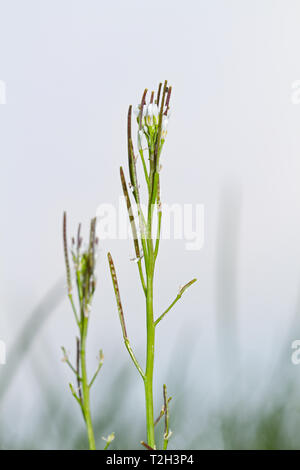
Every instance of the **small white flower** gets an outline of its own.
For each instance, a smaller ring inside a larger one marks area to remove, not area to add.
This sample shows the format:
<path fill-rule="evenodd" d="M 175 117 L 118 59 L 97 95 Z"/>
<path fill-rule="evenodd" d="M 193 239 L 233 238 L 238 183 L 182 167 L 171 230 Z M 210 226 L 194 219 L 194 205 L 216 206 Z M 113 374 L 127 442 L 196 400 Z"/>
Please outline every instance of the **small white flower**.
<path fill-rule="evenodd" d="M 162 129 L 165 133 L 167 130 L 169 120 L 167 116 L 163 115 L 162 124 Z"/>
<path fill-rule="evenodd" d="M 171 430 L 170 430 L 168 434 L 166 434 L 168 435 L 164 434 L 164 439 L 169 440 L 173 433 Z"/>
<path fill-rule="evenodd" d="M 115 434 L 113 431 L 109 436 L 105 437 L 102 437 L 102 439 L 108 443 L 111 443 L 115 438 Z"/>
<path fill-rule="evenodd" d="M 141 105 L 140 104 L 138 105 L 134 108 L 134 113 L 137 118 L 141 117 L 140 116 Z M 142 118 L 142 122 L 145 117 L 147 112 L 147 106 L 145 105 L 143 105 L 141 120 Z"/>
<path fill-rule="evenodd" d="M 167 116 L 163 115 L 162 124 L 162 135 L 163 139 L 165 139 L 167 134 L 167 129 L 169 120 Z"/>
<path fill-rule="evenodd" d="M 150 103 L 147 107 L 146 120 L 148 125 L 153 126 L 154 124 L 154 117 L 156 121 L 158 117 L 158 108 L 156 104 L 154 103 Z"/>
<path fill-rule="evenodd" d="M 147 112 L 147 116 L 152 117 L 153 115 L 153 105 L 151 102 L 149 105 L 148 103 Z"/>
<path fill-rule="evenodd" d="M 152 110 L 153 114 L 153 115 L 156 119 L 158 116 L 159 111 L 158 108 L 157 104 L 154 103 L 153 106 Z"/>
<path fill-rule="evenodd" d="M 152 126 L 153 124 L 153 104 L 151 103 L 149 104 L 148 104 L 147 108 L 146 117 L 146 121 L 148 125 Z"/>
<path fill-rule="evenodd" d="M 143 130 L 139 130 L 138 133 L 138 148 L 139 150 L 143 150 L 144 133 Z"/>
<path fill-rule="evenodd" d="M 136 105 L 133 110 L 134 113 L 136 117 L 138 117 L 140 112 L 140 105 Z"/>
<path fill-rule="evenodd" d="M 133 111 L 137 118 L 138 117 L 140 116 L 141 109 L 141 105 L 139 103 L 136 107 L 135 105 L 134 111 Z M 142 113 L 142 119 L 146 116 L 147 112 L 147 105 L 144 104 L 143 106 Z"/>

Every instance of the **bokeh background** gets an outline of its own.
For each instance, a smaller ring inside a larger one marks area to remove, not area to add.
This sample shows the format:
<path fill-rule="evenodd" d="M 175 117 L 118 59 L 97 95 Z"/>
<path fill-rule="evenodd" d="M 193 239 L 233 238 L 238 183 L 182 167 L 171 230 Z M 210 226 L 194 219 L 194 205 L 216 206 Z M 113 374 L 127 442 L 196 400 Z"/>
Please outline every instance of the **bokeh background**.
<path fill-rule="evenodd" d="M 7 343 L 7 364 L 0 366 L 0 446 L 4 449 L 57 449 L 86 448 L 87 444 L 81 414 L 69 391 L 67 382 L 74 379 L 61 361 L 61 344 L 74 353 L 76 329 L 66 296 L 61 235 L 62 211 L 68 210 L 70 233 L 79 221 L 86 225 L 101 202 L 117 204 L 121 191 L 118 174 L 119 164 L 126 165 L 126 115 L 128 104 L 137 104 L 144 88 L 154 88 L 165 78 L 173 85 L 172 114 L 163 158 L 162 195 L 163 202 L 205 204 L 205 242 L 201 251 L 186 251 L 184 240 L 162 241 L 156 283 L 156 312 L 161 312 L 176 295 L 179 285 L 196 276 L 198 280 L 158 328 L 155 380 L 155 407 L 158 414 L 162 404 L 162 384 L 166 382 L 171 396 L 171 449 L 267 449 L 300 448 L 300 367 L 291 364 L 291 341 L 300 338 L 300 107 L 291 102 L 292 83 L 300 78 L 300 3 L 296 0 L 153 0 L 149 2 L 138 0 L 44 0 L 0 0 L 0 78 L 7 83 L 7 104 L 0 106 L 1 203 L 0 338 Z M 101 438 L 115 431 L 114 449 L 140 448 L 139 441 L 145 438 L 143 385 L 123 345 L 105 253 L 110 249 L 115 259 L 129 335 L 138 357 L 143 364 L 145 332 L 143 302 L 135 264 L 128 261 L 134 252 L 130 241 L 104 241 L 98 259 L 98 286 L 91 318 L 88 348 L 90 374 L 95 366 L 99 347 L 104 349 L 105 363 L 91 395 L 98 447 L 105 445 Z"/>

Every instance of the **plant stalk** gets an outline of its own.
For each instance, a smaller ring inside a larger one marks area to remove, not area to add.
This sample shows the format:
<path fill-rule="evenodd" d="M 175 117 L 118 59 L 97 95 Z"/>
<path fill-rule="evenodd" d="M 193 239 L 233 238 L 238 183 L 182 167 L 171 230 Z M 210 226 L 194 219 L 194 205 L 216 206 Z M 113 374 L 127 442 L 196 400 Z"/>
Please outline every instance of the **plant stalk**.
<path fill-rule="evenodd" d="M 91 416 L 90 405 L 90 388 L 88 382 L 86 363 L 86 353 L 85 349 L 86 345 L 87 327 L 87 318 L 83 318 L 83 325 L 81 333 L 81 349 L 80 353 L 81 357 L 81 370 L 82 384 L 83 404 L 84 416 L 86 424 L 87 431 L 90 450 L 96 450 L 95 440 L 92 422 Z"/>
<path fill-rule="evenodd" d="M 147 428 L 147 438 L 149 446 L 154 449 L 156 448 L 155 442 L 154 421 L 153 398 L 153 378 L 154 360 L 155 338 L 155 329 L 153 313 L 153 269 L 149 269 L 147 277 L 147 293 L 146 302 L 147 324 L 147 346 L 146 369 L 144 381 L 145 391 L 146 416 Z"/>

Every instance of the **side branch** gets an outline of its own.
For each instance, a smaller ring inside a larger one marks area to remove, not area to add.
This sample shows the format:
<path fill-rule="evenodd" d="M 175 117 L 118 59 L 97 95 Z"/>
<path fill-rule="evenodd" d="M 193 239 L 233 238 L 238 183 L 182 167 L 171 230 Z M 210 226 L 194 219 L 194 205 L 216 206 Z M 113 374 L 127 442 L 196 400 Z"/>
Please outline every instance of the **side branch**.
<path fill-rule="evenodd" d="M 134 354 L 129 341 L 127 334 L 124 315 L 120 295 L 117 278 L 113 260 L 110 253 L 108 253 L 108 259 L 115 295 L 118 308 L 119 317 L 121 325 L 123 337 L 124 339 L 125 345 L 134 364 L 144 380 L 145 376 Z"/>
<path fill-rule="evenodd" d="M 162 313 L 154 323 L 154 326 L 156 326 L 164 317 L 178 301 L 182 296 L 182 295 L 185 291 L 187 289 L 193 284 L 195 283 L 197 279 L 194 279 L 190 281 L 182 287 L 181 287 L 177 296 L 167 309 Z"/>
<path fill-rule="evenodd" d="M 104 351 L 100 350 L 99 355 L 99 362 L 97 368 L 91 381 L 89 385 L 89 388 L 91 388 L 101 369 L 103 364 L 104 358 L 103 352 Z"/>

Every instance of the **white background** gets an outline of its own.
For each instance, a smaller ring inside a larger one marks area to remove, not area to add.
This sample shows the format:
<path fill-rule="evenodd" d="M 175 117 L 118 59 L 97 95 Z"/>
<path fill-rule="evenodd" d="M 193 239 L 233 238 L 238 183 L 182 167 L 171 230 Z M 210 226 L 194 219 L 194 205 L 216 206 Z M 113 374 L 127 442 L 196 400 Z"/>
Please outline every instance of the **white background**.
<path fill-rule="evenodd" d="M 0 369 L 0 378 L 10 366 L 10 351 L 18 334 L 36 305 L 64 273 L 61 233 L 62 211 L 68 210 L 70 231 L 80 221 L 87 224 L 100 203 L 117 203 L 121 190 L 118 173 L 120 164 L 126 167 L 126 116 L 128 104 L 137 104 L 144 88 L 156 89 L 158 82 L 167 79 L 173 86 L 172 115 L 163 156 L 162 197 L 166 203 L 205 204 L 205 245 L 200 252 L 186 252 L 184 241 L 162 241 L 156 283 L 156 307 L 159 314 L 177 294 L 178 286 L 196 276 L 199 281 L 186 294 L 160 326 L 157 339 L 156 386 L 159 394 L 164 380 L 179 380 L 170 393 L 186 404 L 186 425 L 215 401 L 231 377 L 232 367 L 238 367 L 239 390 L 257 391 L 257 380 L 262 386 L 276 364 L 281 346 L 285 347 L 285 362 L 289 363 L 289 346 L 285 341 L 294 318 L 299 312 L 300 250 L 300 107 L 291 102 L 292 83 L 300 78 L 299 30 L 300 4 L 295 0 L 186 0 L 71 1 L 1 0 L 0 5 L 0 78 L 6 82 L 7 104 L 0 106 L 1 205 L 0 310 L 0 337 L 7 342 L 7 364 Z M 109 400 L 113 376 L 119 370 L 128 373 L 133 387 L 122 415 L 125 421 L 136 406 L 140 411 L 137 419 L 143 424 L 143 389 L 123 346 L 105 253 L 110 250 L 114 256 L 131 340 L 142 362 L 144 350 L 144 310 L 135 264 L 129 263 L 134 251 L 129 241 L 106 241 L 101 244 L 98 267 L 99 282 L 92 315 L 89 344 L 92 369 L 98 348 L 102 347 L 105 354 L 105 365 L 95 393 L 101 404 L 100 389 Z M 70 307 L 65 300 L 36 334 L 32 331 L 33 343 L 2 402 L 8 422 L 18 416 L 18 425 L 7 429 L 7 446 L 26 432 L 34 432 L 34 423 L 49 411 L 41 383 L 40 370 L 51 381 L 65 407 L 80 415 L 68 393 L 66 368 L 60 361 L 60 344 L 73 351 L 75 331 Z M 54 436 L 47 435 L 36 447 L 58 445 Z M 161 396 L 156 395 L 156 410 L 161 408 Z M 300 337 L 300 329 L 293 329 L 293 339 Z M 178 447 L 184 439 L 178 429 Z"/>

